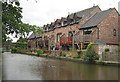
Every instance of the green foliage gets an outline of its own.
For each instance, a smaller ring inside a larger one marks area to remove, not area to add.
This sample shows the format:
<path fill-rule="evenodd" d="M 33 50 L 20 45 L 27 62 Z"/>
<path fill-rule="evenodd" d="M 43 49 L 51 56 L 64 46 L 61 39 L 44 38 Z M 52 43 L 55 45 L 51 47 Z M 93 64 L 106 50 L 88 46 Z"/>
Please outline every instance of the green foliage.
<path fill-rule="evenodd" d="M 73 55 L 70 53 L 65 55 L 67 56 L 65 57 L 71 57 Z"/>
<path fill-rule="evenodd" d="M 13 35 L 14 33 L 16 38 L 21 37 L 26 37 L 30 34 L 28 33 L 32 31 L 34 32 L 43 33 L 43 30 L 39 27 L 35 25 L 31 25 L 23 23 L 21 19 L 22 19 L 23 15 L 22 17 L 22 7 L 21 9 L 20 4 L 18 0 L 8 0 L 10 1 L 6 0 L 2 0 L 4 1 L 1 1 L 0 2 L 2 2 L 2 18 L 1 17 L 0 15 L 0 19 L 2 19 L 2 38 L 2 42 L 6 42 L 7 39 L 8 41 L 9 36 L 6 35 L 12 34 Z"/>
<path fill-rule="evenodd" d="M 25 49 L 27 49 L 27 43 L 25 42 L 16 42 L 15 44 L 17 45 L 14 45 L 18 48 Z"/>
<path fill-rule="evenodd" d="M 12 53 L 16 53 L 17 52 L 17 48 L 15 47 L 14 46 L 11 50 Z"/>
<path fill-rule="evenodd" d="M 27 44 L 27 38 L 23 38 L 21 37 L 16 41 L 19 42 L 25 43 L 26 42 Z"/>
<path fill-rule="evenodd" d="M 18 34 L 20 29 L 20 24 L 22 23 L 21 18 L 22 20 L 22 13 L 21 15 L 22 11 L 22 8 L 18 6 L 20 5 L 16 4 L 13 6 L 14 5 L 12 4 L 16 2 L 8 3 L 7 1 L 4 2 L 3 0 L 2 5 L 2 31 L 3 29 L 2 34 L 3 32 L 2 36 L 3 34 L 3 39 L 6 40 L 7 38 L 7 36 L 6 35 L 15 33 Z M 17 3 L 19 3 L 18 1 Z"/>
<path fill-rule="evenodd" d="M 17 50 L 18 53 L 20 53 L 24 50 L 22 48 L 18 47 Z"/>
<path fill-rule="evenodd" d="M 42 55 L 43 54 L 43 50 L 39 49 L 36 50 L 37 54 Z"/>
<path fill-rule="evenodd" d="M 46 54 L 42 54 L 46 56 L 51 54 L 48 53 L 44 53 Z"/>
<path fill-rule="evenodd" d="M 4 50 L 2 50 L 2 53 L 4 53 Z"/>
<path fill-rule="evenodd" d="M 78 56 L 72 56 L 72 58 L 81 58 Z"/>
<path fill-rule="evenodd" d="M 47 39 L 47 37 L 48 36 L 44 35 L 44 39 Z"/>
<path fill-rule="evenodd" d="M 94 45 L 96 44 L 92 43 L 89 43 L 88 47 L 87 48 L 86 52 L 83 58 L 84 58 L 84 60 L 90 63 L 94 62 L 97 58 L 98 60 L 98 55 L 95 50 L 95 46 Z"/>
<path fill-rule="evenodd" d="M 80 56 L 82 53 L 81 49 L 80 51 L 79 49 L 77 52 L 79 59 L 80 57 Z"/>
<path fill-rule="evenodd" d="M 111 50 L 109 48 L 105 48 L 105 52 L 109 52 Z"/>

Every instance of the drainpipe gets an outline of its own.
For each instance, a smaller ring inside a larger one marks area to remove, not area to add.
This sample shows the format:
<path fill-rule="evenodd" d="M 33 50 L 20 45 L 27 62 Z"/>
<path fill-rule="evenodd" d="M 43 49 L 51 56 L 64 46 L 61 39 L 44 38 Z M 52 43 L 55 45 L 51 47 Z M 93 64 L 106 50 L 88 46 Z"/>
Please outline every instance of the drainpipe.
<path fill-rule="evenodd" d="M 97 38 L 99 41 L 99 28 L 97 26 L 98 30 L 98 34 Z"/>

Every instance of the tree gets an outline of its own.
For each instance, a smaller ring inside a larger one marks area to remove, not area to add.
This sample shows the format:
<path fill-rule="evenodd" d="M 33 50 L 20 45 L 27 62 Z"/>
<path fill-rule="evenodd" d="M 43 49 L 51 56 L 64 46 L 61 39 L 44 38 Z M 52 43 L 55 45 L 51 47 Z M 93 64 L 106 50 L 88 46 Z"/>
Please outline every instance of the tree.
<path fill-rule="evenodd" d="M 24 38 L 20 37 L 17 41 L 17 42 L 26 43 L 27 43 L 27 38 Z"/>
<path fill-rule="evenodd" d="M 95 50 L 95 46 L 94 45 L 96 44 L 92 43 L 89 43 L 88 47 L 87 48 L 86 52 L 84 56 L 84 60 L 90 63 L 94 62 L 94 60 L 98 59 L 98 55 Z"/>
<path fill-rule="evenodd" d="M 24 37 L 26 38 L 28 36 L 29 32 L 33 31 L 34 33 L 37 29 L 37 32 L 39 32 L 39 34 L 42 33 L 41 28 L 37 27 L 39 26 L 26 24 L 21 21 L 22 17 L 23 17 L 21 13 L 22 13 L 22 7 L 21 9 L 20 4 L 18 0 L 5 0 L 5 1 L 3 0 L 2 2 L 0 1 L 2 4 L 2 35 L 3 39 L 2 37 L 2 42 L 5 42 L 6 41 L 8 37 L 7 35 L 12 34 L 12 35 L 15 34 L 15 37 Z"/>
<path fill-rule="evenodd" d="M 22 8 L 18 6 L 20 5 L 19 2 L 14 2 L 15 4 L 13 7 L 13 2 L 3 1 L 2 2 L 2 32 L 3 42 L 6 41 L 7 37 L 6 35 L 12 34 L 15 33 L 17 34 L 20 33 L 20 29 L 21 29 L 23 28 L 19 25 L 23 22 L 21 20 L 22 18 L 22 14 L 21 16 L 22 10 Z"/>

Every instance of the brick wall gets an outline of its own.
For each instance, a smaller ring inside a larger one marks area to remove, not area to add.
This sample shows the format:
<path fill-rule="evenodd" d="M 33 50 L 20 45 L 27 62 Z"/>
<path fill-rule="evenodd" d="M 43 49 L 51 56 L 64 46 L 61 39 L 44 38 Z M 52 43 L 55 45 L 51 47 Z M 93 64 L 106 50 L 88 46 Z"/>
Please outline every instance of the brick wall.
<path fill-rule="evenodd" d="M 114 8 L 111 13 L 105 18 L 107 19 L 105 19 L 98 25 L 99 29 L 99 39 L 102 41 L 107 43 L 118 44 L 118 32 L 119 34 L 118 29 L 118 14 L 116 10 Z M 116 29 L 116 36 L 113 35 L 113 30 Z"/>
<path fill-rule="evenodd" d="M 94 27 L 96 28 L 92 28 L 92 31 L 90 35 L 91 41 L 91 42 L 95 42 L 98 38 L 98 28 Z"/>
<path fill-rule="evenodd" d="M 57 42 L 57 34 L 60 33 L 65 34 L 65 37 L 68 37 L 68 34 L 70 30 L 71 32 L 70 27 L 71 27 L 73 31 L 75 31 L 76 34 L 79 30 L 81 32 L 79 32 L 81 36 L 83 35 L 83 31 L 78 29 L 78 27 L 79 27 L 83 24 L 84 24 L 85 21 L 89 19 L 88 18 L 94 14 L 96 12 L 101 11 L 101 10 L 98 6 L 85 17 L 77 24 L 74 24 L 70 26 L 69 25 L 65 27 L 57 28 L 53 31 L 48 32 L 44 33 L 43 37 L 44 35 L 48 36 L 52 36 L 50 35 L 54 34 L 55 39 L 54 43 L 55 41 L 55 44 L 59 44 Z"/>
<path fill-rule="evenodd" d="M 118 45 L 98 45 L 98 53 L 100 57 L 100 61 L 102 58 L 102 53 L 104 53 L 105 49 L 105 48 L 109 48 L 111 53 L 115 53 L 118 52 Z"/>
<path fill-rule="evenodd" d="M 36 40 L 37 39 L 32 39 L 27 41 L 31 43 L 31 48 L 30 49 L 31 51 L 35 51 L 36 49 L 36 42 L 35 44 Z"/>
<path fill-rule="evenodd" d="M 118 62 L 118 58 L 119 58 L 118 52 L 113 52 L 115 53 L 109 52 L 104 53 L 106 52 L 102 53 L 102 60 L 105 61 L 114 61 Z"/>
<path fill-rule="evenodd" d="M 120 42 L 120 15 L 119 18 L 118 23 L 119 35 L 119 39 L 118 37 L 119 40 L 118 41 Z"/>

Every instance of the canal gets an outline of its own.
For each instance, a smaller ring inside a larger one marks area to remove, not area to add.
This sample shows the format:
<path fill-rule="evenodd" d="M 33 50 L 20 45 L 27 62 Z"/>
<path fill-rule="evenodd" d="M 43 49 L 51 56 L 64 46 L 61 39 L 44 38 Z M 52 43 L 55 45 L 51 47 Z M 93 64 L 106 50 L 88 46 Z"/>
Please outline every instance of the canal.
<path fill-rule="evenodd" d="M 9 52 L 5 52 L 3 55 L 3 80 L 118 80 L 118 67 L 112 66 L 93 65 L 88 64 L 84 64 L 73 62 L 61 60 L 55 59 L 45 58 L 33 56 L 26 55 L 20 54 L 12 54 Z"/>

